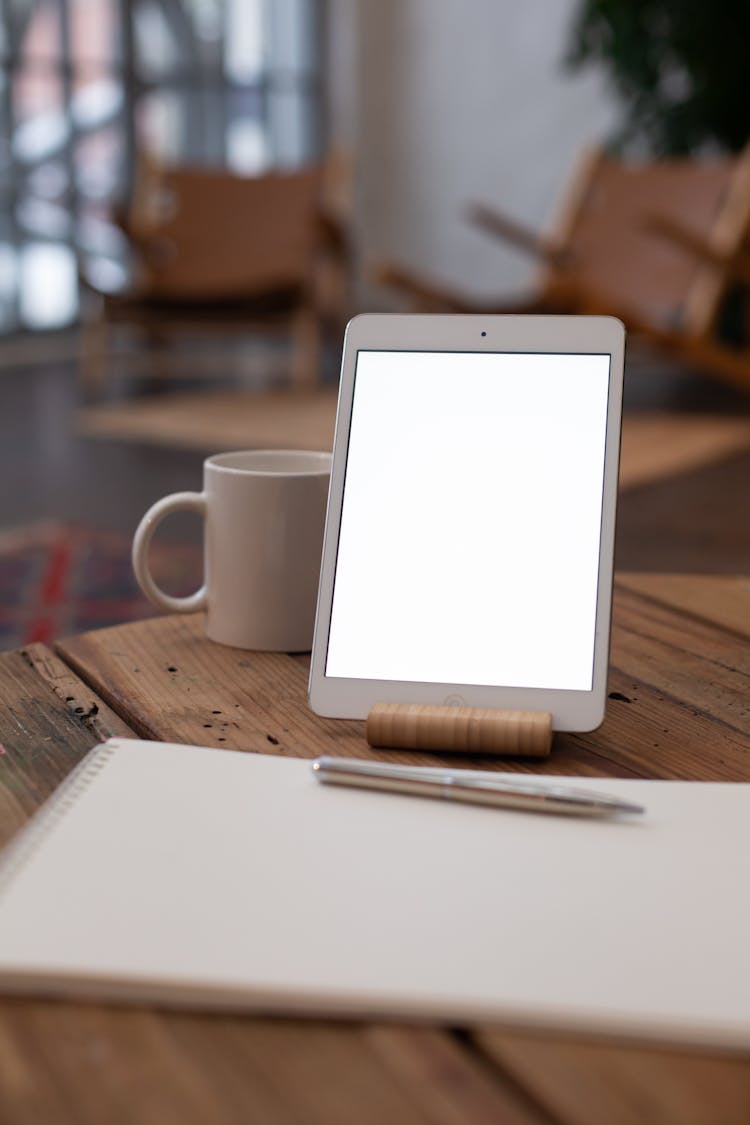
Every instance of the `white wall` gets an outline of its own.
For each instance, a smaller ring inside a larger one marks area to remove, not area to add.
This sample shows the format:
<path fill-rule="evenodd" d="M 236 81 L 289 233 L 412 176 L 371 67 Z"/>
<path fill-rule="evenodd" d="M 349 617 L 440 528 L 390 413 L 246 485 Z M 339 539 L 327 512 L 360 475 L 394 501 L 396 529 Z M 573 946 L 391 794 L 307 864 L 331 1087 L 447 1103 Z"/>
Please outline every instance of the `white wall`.
<path fill-rule="evenodd" d="M 359 175 L 356 225 L 365 279 L 367 262 L 387 257 L 478 294 L 514 294 L 531 279 L 528 261 L 473 229 L 462 217 L 468 200 L 496 201 L 517 217 L 538 228 L 548 223 L 582 146 L 606 137 L 616 119 L 613 103 L 597 73 L 565 73 L 561 62 L 576 1 L 570 0 L 329 0 L 331 16 L 332 121 L 334 136 L 356 147 Z M 363 287 L 364 306 L 375 307 L 379 296 L 367 285 Z"/>

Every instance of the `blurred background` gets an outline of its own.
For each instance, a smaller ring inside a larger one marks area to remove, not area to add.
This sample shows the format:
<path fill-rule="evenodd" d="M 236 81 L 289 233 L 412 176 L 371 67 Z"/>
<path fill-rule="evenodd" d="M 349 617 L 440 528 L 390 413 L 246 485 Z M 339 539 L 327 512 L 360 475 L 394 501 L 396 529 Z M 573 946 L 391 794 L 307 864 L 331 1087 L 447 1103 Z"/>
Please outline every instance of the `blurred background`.
<path fill-rule="evenodd" d="M 502 309 L 612 313 L 625 319 L 629 337 L 617 564 L 630 569 L 743 573 L 750 569 L 746 496 L 750 466 L 750 348 L 747 331 L 750 207 L 750 74 L 743 53 L 750 38 L 750 10 L 744 0 L 712 7 L 690 0 L 403 0 L 2 0 L 0 8 L 0 647 L 7 648 L 149 613 L 129 574 L 129 540 L 145 507 L 169 491 L 200 488 L 202 458 L 220 449 L 269 446 L 325 448 L 331 441 L 341 340 L 346 320 L 358 311 Z M 186 593 L 200 580 L 200 527 L 189 517 L 176 517 L 155 546 L 155 570 L 173 592 Z"/>

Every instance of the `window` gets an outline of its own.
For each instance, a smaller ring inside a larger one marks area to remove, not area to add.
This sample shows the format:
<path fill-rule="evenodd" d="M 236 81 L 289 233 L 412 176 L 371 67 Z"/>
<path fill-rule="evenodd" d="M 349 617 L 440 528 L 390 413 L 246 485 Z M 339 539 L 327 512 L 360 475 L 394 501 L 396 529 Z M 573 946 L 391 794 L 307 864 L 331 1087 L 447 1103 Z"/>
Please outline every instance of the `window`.
<path fill-rule="evenodd" d="M 0 47 L 4 63 L 0 84 L 0 330 L 53 328 L 72 322 L 77 314 L 77 266 L 82 259 L 109 273 L 113 284 L 125 276 L 126 246 L 111 218 L 112 208 L 126 201 L 142 146 L 173 163 L 225 165 L 250 176 L 274 167 L 294 167 L 316 160 L 323 148 L 321 37 L 323 0 L 28 0 L 1 6 Z"/>

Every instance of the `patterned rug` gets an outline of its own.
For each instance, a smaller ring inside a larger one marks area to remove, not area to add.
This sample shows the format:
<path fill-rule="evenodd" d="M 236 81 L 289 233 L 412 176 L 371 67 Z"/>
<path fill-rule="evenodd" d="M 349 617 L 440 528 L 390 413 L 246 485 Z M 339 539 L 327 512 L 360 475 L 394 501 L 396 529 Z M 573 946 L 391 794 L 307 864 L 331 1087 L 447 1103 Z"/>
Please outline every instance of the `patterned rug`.
<path fill-rule="evenodd" d="M 130 560 L 130 538 L 124 534 L 67 526 L 52 521 L 0 533 L 0 650 L 8 650 L 33 642 L 50 642 L 59 637 L 151 616 L 158 612 L 141 593 L 133 576 Z M 155 579 L 166 590 L 177 595 L 192 593 L 200 584 L 203 569 L 200 548 L 155 542 L 151 549 L 151 565 Z"/>

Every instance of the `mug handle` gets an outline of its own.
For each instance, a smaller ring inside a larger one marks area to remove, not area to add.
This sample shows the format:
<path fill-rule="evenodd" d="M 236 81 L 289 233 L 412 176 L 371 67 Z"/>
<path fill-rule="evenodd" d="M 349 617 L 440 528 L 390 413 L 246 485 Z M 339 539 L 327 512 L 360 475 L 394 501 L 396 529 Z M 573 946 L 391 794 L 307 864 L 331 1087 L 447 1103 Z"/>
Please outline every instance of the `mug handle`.
<path fill-rule="evenodd" d="M 175 597 L 167 594 L 157 586 L 151 574 L 148 561 L 149 546 L 154 533 L 161 522 L 169 514 L 178 510 L 194 511 L 206 518 L 207 499 L 205 493 L 181 492 L 166 497 L 156 502 L 143 516 L 135 533 L 132 549 L 132 563 L 135 576 L 142 591 L 157 607 L 168 612 L 189 613 L 205 609 L 207 605 L 207 589 L 205 582 L 198 591 L 188 597 Z"/>

